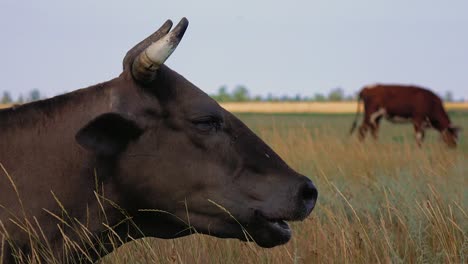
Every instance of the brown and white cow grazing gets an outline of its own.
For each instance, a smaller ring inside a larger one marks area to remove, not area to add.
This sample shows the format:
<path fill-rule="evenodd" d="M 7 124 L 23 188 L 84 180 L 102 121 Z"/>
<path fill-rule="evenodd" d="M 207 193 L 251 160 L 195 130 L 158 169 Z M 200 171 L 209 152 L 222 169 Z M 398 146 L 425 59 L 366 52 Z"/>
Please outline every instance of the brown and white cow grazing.
<path fill-rule="evenodd" d="M 106 82 L 53 98 L 0 111 L 0 253 L 3 257 L 0 263 L 26 262 L 41 263 L 72 263 L 93 262 L 127 241 L 144 237 L 174 238 L 197 233 L 220 237 L 254 241 L 262 247 L 271 247 L 286 243 L 291 237 L 291 231 L 286 221 L 302 220 L 310 214 L 315 205 L 318 193 L 311 180 L 293 170 L 268 146 L 238 119 L 192 83 L 163 64 L 179 43 L 189 23 L 184 18 L 171 32 L 172 22 L 168 21 L 157 31 L 130 50 L 123 60 L 123 70 L 120 76 Z"/>
<path fill-rule="evenodd" d="M 363 122 L 359 129 L 359 136 L 360 140 L 364 139 L 367 131 L 370 129 L 372 136 L 376 139 L 380 121 L 383 117 L 391 122 L 396 123 L 413 122 L 417 144 L 421 145 L 424 135 L 424 130 L 431 127 L 437 130 L 441 133 L 443 141 L 450 147 L 455 147 L 457 143 L 457 135 L 459 128 L 453 126 L 448 115 L 444 109 L 441 99 L 431 91 L 415 86 L 378 84 L 365 86 L 359 93 L 357 113 L 350 132 L 352 134 L 356 126 L 360 108 L 359 101 L 363 100 L 365 113 Z"/>

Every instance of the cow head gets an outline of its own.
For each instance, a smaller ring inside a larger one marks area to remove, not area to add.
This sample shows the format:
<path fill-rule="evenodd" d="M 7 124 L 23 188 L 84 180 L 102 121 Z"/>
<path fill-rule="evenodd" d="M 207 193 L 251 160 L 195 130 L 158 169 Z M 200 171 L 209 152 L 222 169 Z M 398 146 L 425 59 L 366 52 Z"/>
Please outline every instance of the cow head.
<path fill-rule="evenodd" d="M 260 246 L 270 247 L 286 243 L 290 238 L 291 232 L 286 221 L 301 220 L 308 216 L 314 207 L 317 197 L 317 190 L 311 181 L 293 170 L 269 147 L 237 118 L 222 107 L 201 90 L 163 64 L 175 48 L 184 34 L 188 22 L 185 18 L 169 33 L 172 24 L 169 20 L 156 32 L 130 50 L 124 60 L 124 70 L 120 77 L 112 81 L 115 100 L 113 112 L 98 116 L 79 131 L 76 138 L 83 147 L 101 157 L 113 157 L 117 162 L 117 168 L 111 177 L 120 194 L 119 201 L 130 214 L 146 236 L 170 238 L 186 235 L 194 231 L 219 237 L 253 240 Z M 159 209 L 154 212 L 140 209 Z"/>
<path fill-rule="evenodd" d="M 450 125 L 449 127 L 445 129 L 442 133 L 442 138 L 445 143 L 450 147 L 456 147 L 458 138 L 458 134 L 461 129 L 462 128 L 458 127 Z"/>

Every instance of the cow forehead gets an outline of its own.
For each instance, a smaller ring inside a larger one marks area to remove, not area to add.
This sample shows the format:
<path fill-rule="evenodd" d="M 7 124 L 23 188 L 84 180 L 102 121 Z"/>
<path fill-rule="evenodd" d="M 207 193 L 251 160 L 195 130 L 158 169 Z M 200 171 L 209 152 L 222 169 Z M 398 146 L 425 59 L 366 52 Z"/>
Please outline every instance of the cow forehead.
<path fill-rule="evenodd" d="M 176 99 L 173 103 L 176 109 L 179 109 L 183 111 L 185 115 L 194 116 L 199 115 L 203 115 L 222 116 L 222 107 L 213 99 L 199 88 L 191 83 L 184 80 L 180 80 L 182 85 L 177 85 Z"/>
<path fill-rule="evenodd" d="M 195 118 L 205 116 L 209 116 L 213 117 L 222 118 L 223 116 L 222 108 L 218 105 L 207 101 L 203 102 L 202 100 L 202 102 L 198 102 L 192 103 L 185 107 L 184 108 L 184 114 L 189 118 Z"/>

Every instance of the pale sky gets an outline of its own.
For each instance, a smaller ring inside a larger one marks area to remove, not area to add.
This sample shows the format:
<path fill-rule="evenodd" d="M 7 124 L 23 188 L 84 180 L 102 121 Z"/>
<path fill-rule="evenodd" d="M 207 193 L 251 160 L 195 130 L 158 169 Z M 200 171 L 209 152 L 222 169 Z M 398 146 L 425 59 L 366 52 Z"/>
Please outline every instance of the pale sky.
<path fill-rule="evenodd" d="M 166 63 L 206 92 L 214 93 L 222 84 L 232 88 L 239 84 L 245 85 L 254 94 L 295 95 L 310 96 L 316 93 L 327 93 L 331 88 L 342 87 L 348 94 L 359 90 L 363 85 L 375 82 L 417 84 L 442 94 L 450 90 L 458 98 L 468 99 L 468 1 L 464 0 L 322 0 L 318 1 L 310 0 L 241 0 L 225 1 L 217 0 L 167 1 L 91 0 L 70 1 L 48 0 L 32 1 L 0 0 L 0 75 L 2 82 L 0 91 L 9 90 L 15 97 L 36 87 L 49 96 L 103 82 L 117 76 L 121 71 L 121 62 L 127 50 L 154 31 L 169 17 L 176 24 L 183 15 L 189 19 L 190 25 L 180 45 Z"/>

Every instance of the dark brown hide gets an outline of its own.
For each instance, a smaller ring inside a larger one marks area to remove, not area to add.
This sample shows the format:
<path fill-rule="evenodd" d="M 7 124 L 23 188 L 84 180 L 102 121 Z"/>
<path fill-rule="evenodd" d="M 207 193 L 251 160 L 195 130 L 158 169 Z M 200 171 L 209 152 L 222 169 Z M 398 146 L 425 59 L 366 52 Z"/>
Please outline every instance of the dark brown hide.
<path fill-rule="evenodd" d="M 363 140 L 367 131 L 370 129 L 372 136 L 376 139 L 380 121 L 383 117 L 393 123 L 412 122 L 415 130 L 417 143 L 420 145 L 424 137 L 424 129 L 431 127 L 437 130 L 441 133 L 443 140 L 451 147 L 455 147 L 457 138 L 457 128 L 452 125 L 448 116 L 439 97 L 429 90 L 414 86 L 377 84 L 375 85 L 364 87 L 359 94 L 359 100 L 364 101 L 364 119 L 362 124 L 359 128 L 359 138 Z M 356 125 L 356 120 L 350 132 L 352 133 Z M 356 119 L 359 113 L 359 107 L 356 115 Z"/>
<path fill-rule="evenodd" d="M 149 45 L 168 32 L 172 24 L 169 20 L 161 29 L 127 53 L 122 74 L 113 80 L 53 98 L 0 111 L 0 221 L 0 234 L 8 234 L 5 252 L 15 251 L 27 258 L 36 258 L 31 250 L 37 245 L 49 245 L 55 258 L 62 260 L 73 257 L 75 261 L 94 262 L 117 246 L 131 239 L 145 237 L 174 238 L 198 232 L 218 237 L 252 240 L 266 248 L 286 243 L 291 235 L 285 220 L 302 220 L 311 213 L 317 198 L 317 190 L 310 180 L 291 169 L 280 157 L 238 119 L 222 108 L 206 94 L 173 70 L 162 64 L 147 82 L 135 80 L 132 74 L 133 61 Z M 85 253 L 64 250 L 64 235 Z M 14 254 L 5 253 L 3 263 L 12 263 Z M 119 239 L 108 239 L 113 234 L 118 234 Z M 89 240 L 83 241 L 83 228 Z M 48 258 L 39 252 L 39 260 Z M 101 247 L 96 244 L 97 240 L 101 240 Z"/>

